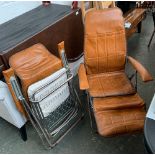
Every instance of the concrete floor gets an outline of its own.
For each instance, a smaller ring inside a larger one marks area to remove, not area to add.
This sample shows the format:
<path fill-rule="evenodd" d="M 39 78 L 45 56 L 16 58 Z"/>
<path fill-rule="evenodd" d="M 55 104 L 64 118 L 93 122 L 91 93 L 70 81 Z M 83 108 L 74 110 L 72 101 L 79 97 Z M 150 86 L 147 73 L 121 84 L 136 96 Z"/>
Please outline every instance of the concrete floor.
<path fill-rule="evenodd" d="M 130 135 L 124 135 L 116 137 L 110 138 L 105 138 L 100 136 L 95 133 L 93 133 L 90 127 L 88 114 L 86 114 L 85 118 L 70 132 L 64 138 L 57 146 L 50 150 L 45 150 L 41 143 L 41 142 L 37 134 L 29 122 L 27 125 L 27 129 L 28 139 L 25 143 L 21 139 L 18 130 L 13 126 L 0 118 L 0 153 L 145 153 L 145 150 L 143 140 L 143 133 L 134 134 Z M 150 48 L 148 49 L 147 45 L 153 29 L 153 23 L 152 18 L 149 14 L 145 20 L 144 20 L 141 34 L 134 34 L 128 41 L 128 54 L 134 57 L 142 63 L 152 74 L 155 78 L 155 39 L 153 39 L 152 43 Z M 138 77 L 138 91 L 141 97 L 146 101 L 147 109 L 148 109 L 151 100 L 155 91 L 155 82 L 145 83 L 141 82 L 139 75 Z M 80 91 L 80 96 L 83 104 L 86 104 L 86 96 Z M 78 80 L 76 77 L 75 82 L 78 88 Z M 132 68 L 126 67 L 130 70 Z"/>

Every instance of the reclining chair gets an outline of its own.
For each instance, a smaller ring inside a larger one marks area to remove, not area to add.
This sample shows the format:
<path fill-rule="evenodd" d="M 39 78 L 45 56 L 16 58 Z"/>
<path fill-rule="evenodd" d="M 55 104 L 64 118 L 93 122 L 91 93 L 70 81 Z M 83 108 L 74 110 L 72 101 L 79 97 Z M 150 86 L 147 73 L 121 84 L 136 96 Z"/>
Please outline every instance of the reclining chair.
<path fill-rule="evenodd" d="M 80 90 L 86 90 L 88 98 L 91 125 L 93 129 L 97 126 L 98 133 L 103 136 L 111 136 L 120 134 L 125 133 L 133 132 L 142 130 L 144 121 L 145 113 L 144 102 L 136 92 L 136 87 L 133 86 L 133 82 L 136 82 L 137 86 L 137 80 L 135 81 L 136 75 L 138 71 L 141 77 L 144 82 L 152 80 L 151 76 L 145 68 L 137 61 L 133 58 L 126 55 L 126 41 L 124 25 L 124 20 L 122 16 L 122 12 L 117 8 L 110 8 L 112 9 L 98 10 L 93 10 L 88 12 L 85 17 L 85 26 L 84 59 L 84 64 L 80 64 L 79 71 L 78 70 Z M 136 71 L 129 79 L 125 72 L 125 64 L 129 61 Z"/>
<path fill-rule="evenodd" d="M 50 148 L 54 147 L 65 134 L 82 118 L 83 114 L 80 101 L 76 92 L 73 86 L 72 81 L 73 76 L 68 66 L 67 60 L 65 56 L 64 44 L 63 42 L 59 44 L 59 51 L 62 61 L 58 58 L 50 53 L 43 45 L 39 43 L 32 46 L 22 51 L 15 54 L 9 59 L 9 63 L 11 68 L 4 72 L 4 76 L 12 94 L 16 102 L 16 104 L 20 112 L 25 113 L 29 119 L 39 135 L 42 141 L 46 148 Z"/>

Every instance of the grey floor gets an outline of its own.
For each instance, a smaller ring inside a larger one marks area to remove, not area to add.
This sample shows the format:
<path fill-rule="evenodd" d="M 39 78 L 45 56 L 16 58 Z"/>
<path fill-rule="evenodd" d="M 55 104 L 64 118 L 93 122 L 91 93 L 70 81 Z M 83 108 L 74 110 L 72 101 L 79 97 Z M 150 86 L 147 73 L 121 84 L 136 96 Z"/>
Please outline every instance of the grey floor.
<path fill-rule="evenodd" d="M 16 128 L 0 118 L 0 153 L 145 153 L 145 150 L 143 140 L 143 133 L 134 134 L 130 135 L 124 135 L 116 137 L 110 138 L 105 138 L 98 135 L 92 132 L 90 126 L 87 112 L 85 117 L 72 131 L 68 133 L 65 137 L 57 146 L 50 150 L 45 150 L 41 143 L 41 142 L 37 134 L 29 122 L 26 126 L 27 128 L 28 140 L 25 142 L 23 142 L 20 137 L 18 130 Z M 145 66 L 149 69 L 154 78 L 155 76 L 155 37 L 153 40 L 150 48 L 148 49 L 147 45 L 150 37 L 153 30 L 153 23 L 152 18 L 149 14 L 145 20 L 144 20 L 141 34 L 134 34 L 128 41 L 128 54 L 134 57 L 138 60 Z M 140 77 L 138 77 L 138 90 L 141 97 L 146 101 L 147 109 L 148 109 L 151 100 L 155 91 L 155 82 L 145 83 L 141 82 Z M 81 92 L 79 93 L 83 104 L 86 104 L 86 96 Z M 78 88 L 78 80 L 76 77 L 75 82 Z M 127 67 L 130 73 L 131 68 Z"/>

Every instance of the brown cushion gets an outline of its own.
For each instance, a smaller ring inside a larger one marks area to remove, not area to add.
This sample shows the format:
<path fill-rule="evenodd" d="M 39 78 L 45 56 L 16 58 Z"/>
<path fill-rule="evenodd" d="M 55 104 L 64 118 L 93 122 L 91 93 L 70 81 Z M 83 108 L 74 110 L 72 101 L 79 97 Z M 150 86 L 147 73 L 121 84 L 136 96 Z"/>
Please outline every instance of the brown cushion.
<path fill-rule="evenodd" d="M 135 91 L 133 87 L 127 77 L 125 73 L 123 71 L 121 72 L 115 72 L 99 74 L 88 75 L 89 88 L 89 92 L 91 96 L 96 97 L 114 96 L 118 95 L 122 95 L 131 94 L 135 93 Z"/>
<path fill-rule="evenodd" d="M 60 59 L 50 53 L 42 44 L 38 43 L 22 51 L 17 53 L 10 58 L 9 61 L 10 66 L 14 69 L 15 73 L 19 78 L 21 81 L 22 89 L 25 96 L 27 97 L 27 90 L 30 85 L 48 76 L 52 73 L 58 70 L 62 67 Z"/>
<path fill-rule="evenodd" d="M 145 112 L 143 108 L 139 109 L 131 109 L 115 110 L 111 110 L 95 112 L 94 115 L 95 113 L 96 122 L 99 134 L 103 136 L 112 136 L 121 134 L 134 132 L 142 130 L 144 125 Z"/>
<path fill-rule="evenodd" d="M 126 45 L 126 41 L 124 23 L 124 19 L 120 10 L 121 9 L 115 8 L 110 9 L 96 10 L 90 11 L 88 12 L 85 17 L 85 33 L 84 50 L 85 62 L 87 73 L 88 74 L 95 74 L 107 72 L 119 71 L 124 69 L 125 67 Z"/>
<path fill-rule="evenodd" d="M 142 107 L 144 106 L 144 102 L 137 93 L 133 95 L 120 96 L 112 97 L 98 98 L 94 98 L 93 103 L 94 111 L 97 112 L 105 110 L 116 110 L 128 108 L 135 108 Z"/>

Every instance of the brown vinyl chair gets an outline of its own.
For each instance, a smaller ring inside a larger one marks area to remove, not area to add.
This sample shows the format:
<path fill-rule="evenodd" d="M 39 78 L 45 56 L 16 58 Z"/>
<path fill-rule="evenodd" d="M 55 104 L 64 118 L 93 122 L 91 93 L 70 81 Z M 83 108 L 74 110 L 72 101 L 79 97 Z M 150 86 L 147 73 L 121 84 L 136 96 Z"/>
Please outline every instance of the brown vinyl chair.
<path fill-rule="evenodd" d="M 97 125 L 97 129 L 100 135 L 105 136 L 109 136 L 138 131 L 142 130 L 144 121 L 145 113 L 144 101 L 140 97 L 136 92 L 136 85 L 135 88 L 133 84 L 134 74 L 136 78 L 137 72 L 139 73 L 143 81 L 145 82 L 153 80 L 149 73 L 138 61 L 131 57 L 126 55 L 126 41 L 124 24 L 124 20 L 121 11 L 117 8 L 110 8 L 112 9 L 97 10 L 93 10 L 88 12 L 85 17 L 84 56 L 84 64 L 80 65 L 78 74 L 79 78 L 80 90 L 86 90 L 88 98 L 89 108 L 91 123 L 92 127 Z M 125 71 L 125 64 L 129 61 L 136 71 L 129 79 Z"/>

